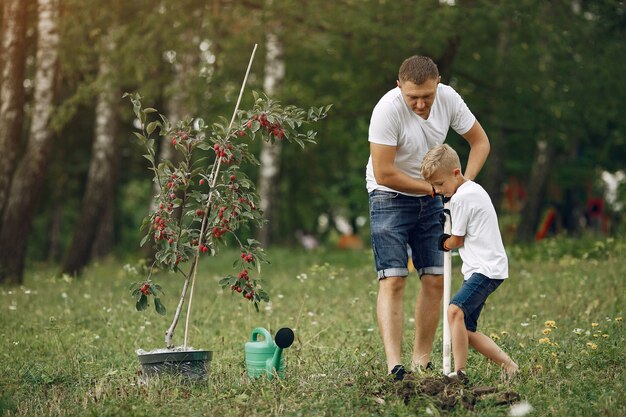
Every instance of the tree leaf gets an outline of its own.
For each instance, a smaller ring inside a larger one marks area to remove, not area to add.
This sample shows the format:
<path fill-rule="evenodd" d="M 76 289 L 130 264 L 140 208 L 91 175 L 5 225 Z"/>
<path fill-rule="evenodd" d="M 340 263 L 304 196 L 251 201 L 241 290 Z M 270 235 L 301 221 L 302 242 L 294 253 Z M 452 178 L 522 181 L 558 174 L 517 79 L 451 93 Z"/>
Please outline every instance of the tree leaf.
<path fill-rule="evenodd" d="M 166 314 L 166 310 L 165 306 L 161 303 L 160 298 L 156 297 L 155 298 L 154 302 L 155 304 L 155 309 L 159 315 L 164 315 Z"/>
<path fill-rule="evenodd" d="M 142 294 L 142 295 L 138 301 L 137 300 L 136 307 L 137 311 L 141 311 L 145 310 L 148 306 L 148 299 L 146 295 Z"/>

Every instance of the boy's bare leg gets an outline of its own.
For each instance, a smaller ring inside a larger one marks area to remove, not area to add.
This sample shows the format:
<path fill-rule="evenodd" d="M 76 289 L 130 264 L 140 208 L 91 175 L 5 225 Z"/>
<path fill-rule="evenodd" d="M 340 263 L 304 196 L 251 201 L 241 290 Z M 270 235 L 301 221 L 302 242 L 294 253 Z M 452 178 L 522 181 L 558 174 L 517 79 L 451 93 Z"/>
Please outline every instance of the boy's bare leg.
<path fill-rule="evenodd" d="M 430 359 L 435 334 L 439 320 L 443 290 L 443 280 L 441 275 L 423 275 L 421 278 L 421 287 L 417 296 L 415 311 L 415 335 L 412 360 L 412 366 L 415 367 L 419 366 L 426 367 Z"/>
<path fill-rule="evenodd" d="M 503 368 L 507 375 L 511 376 L 517 372 L 519 368 L 517 364 L 489 337 L 479 332 L 474 332 L 468 331 L 469 344 L 480 353 L 486 357 L 499 365 Z"/>
<path fill-rule="evenodd" d="M 401 364 L 401 347 L 403 316 L 403 296 L 406 280 L 404 277 L 389 277 L 379 281 L 379 289 L 377 301 L 377 313 L 378 323 L 384 346 L 387 362 L 388 370 L 390 373 L 395 365 Z"/>
<path fill-rule="evenodd" d="M 450 327 L 452 346 L 452 350 L 454 361 L 454 366 L 455 372 L 461 370 L 465 370 L 467 362 L 468 350 L 468 332 L 465 325 L 464 318 L 464 313 L 458 306 L 451 304 L 448 308 L 448 320 Z"/>

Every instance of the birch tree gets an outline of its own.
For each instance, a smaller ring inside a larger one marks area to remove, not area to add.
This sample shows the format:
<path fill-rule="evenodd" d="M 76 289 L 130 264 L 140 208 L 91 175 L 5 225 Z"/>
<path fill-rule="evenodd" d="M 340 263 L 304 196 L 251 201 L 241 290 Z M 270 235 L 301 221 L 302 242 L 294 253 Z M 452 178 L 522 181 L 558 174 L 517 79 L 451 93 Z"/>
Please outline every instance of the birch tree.
<path fill-rule="evenodd" d="M 260 207 L 266 220 L 271 224 L 276 205 L 277 191 L 277 183 L 279 178 L 280 166 L 281 145 L 279 141 L 273 143 L 263 142 L 260 155 L 260 161 L 259 182 L 258 187 L 260 199 Z M 266 45 L 266 54 L 265 73 L 263 86 L 265 93 L 269 96 L 273 96 L 283 80 L 285 75 L 285 64 L 282 58 L 282 46 L 276 33 L 271 32 L 267 34 Z M 270 227 L 266 226 L 259 229 L 257 239 L 265 246 L 270 245 L 272 239 Z"/>
<path fill-rule="evenodd" d="M 100 91 L 97 97 L 94 139 L 90 167 L 80 217 L 75 228 L 71 243 L 63 267 L 63 271 L 72 274 L 79 273 L 89 262 L 98 232 L 113 225 L 102 223 L 112 222 L 112 204 L 115 194 L 115 186 L 117 174 L 117 147 L 115 143 L 116 123 L 116 116 L 115 109 L 121 95 L 112 80 L 112 70 L 111 55 L 116 46 L 110 35 L 104 39 L 105 46 L 100 57 L 99 76 L 102 81 Z M 105 217 L 108 211 L 109 217 Z"/>
<path fill-rule="evenodd" d="M 1 35 L 2 43 L 0 52 L 2 73 L 0 77 L 0 212 L 0 220 L 8 199 L 11 183 L 18 158 L 21 141 L 24 113 L 23 109 L 25 100 L 23 83 L 25 76 L 26 44 L 26 9 L 29 2 L 22 0 L 4 0 L 2 4 L 2 12 Z"/>
<path fill-rule="evenodd" d="M 37 200 L 46 175 L 53 138 L 53 134 L 50 125 L 54 102 L 55 79 L 57 71 L 58 49 L 58 0 L 38 0 L 38 29 L 33 114 L 28 142 L 25 153 L 20 162 L 11 185 L 9 197 L 2 219 L 2 228 L 0 232 L 0 282 L 4 281 L 17 284 L 22 282 L 27 241 L 30 234 Z"/>

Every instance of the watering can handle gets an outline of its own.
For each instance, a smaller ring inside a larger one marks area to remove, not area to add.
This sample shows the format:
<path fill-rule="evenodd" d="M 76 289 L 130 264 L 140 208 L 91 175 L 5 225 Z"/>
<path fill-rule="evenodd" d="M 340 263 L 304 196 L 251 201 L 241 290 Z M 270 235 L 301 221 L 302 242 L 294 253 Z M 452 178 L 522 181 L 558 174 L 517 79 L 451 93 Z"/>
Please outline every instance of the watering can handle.
<path fill-rule="evenodd" d="M 258 327 L 252 330 L 251 339 L 252 343 L 257 341 L 257 337 L 259 334 L 263 336 L 266 342 L 268 342 L 268 343 L 272 341 L 272 337 L 268 330 L 265 330 L 267 329 L 260 327 Z"/>

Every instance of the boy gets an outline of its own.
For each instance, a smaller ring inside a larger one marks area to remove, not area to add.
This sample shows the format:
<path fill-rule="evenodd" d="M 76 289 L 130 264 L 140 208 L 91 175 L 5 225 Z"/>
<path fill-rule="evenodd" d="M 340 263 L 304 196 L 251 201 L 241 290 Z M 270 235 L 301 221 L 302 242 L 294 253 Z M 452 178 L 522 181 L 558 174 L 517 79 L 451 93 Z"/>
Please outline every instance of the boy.
<path fill-rule="evenodd" d="M 448 375 L 466 384 L 468 380 L 465 369 L 467 360 L 468 343 L 476 350 L 502 367 L 507 376 L 513 376 L 518 370 L 518 366 L 507 354 L 503 352 L 491 338 L 477 331 L 477 322 L 486 299 L 508 276 L 508 262 L 500 234 L 496 212 L 488 194 L 481 186 L 463 177 L 458 154 L 449 146 L 444 144 L 431 149 L 424 158 L 421 169 L 422 176 L 434 187 L 435 192 L 449 198 L 452 224 L 451 235 L 443 234 L 439 240 L 439 249 L 445 251 L 458 248 L 463 264 L 464 283 L 452 299 L 448 308 L 448 319 L 450 326 L 455 372 Z"/>

